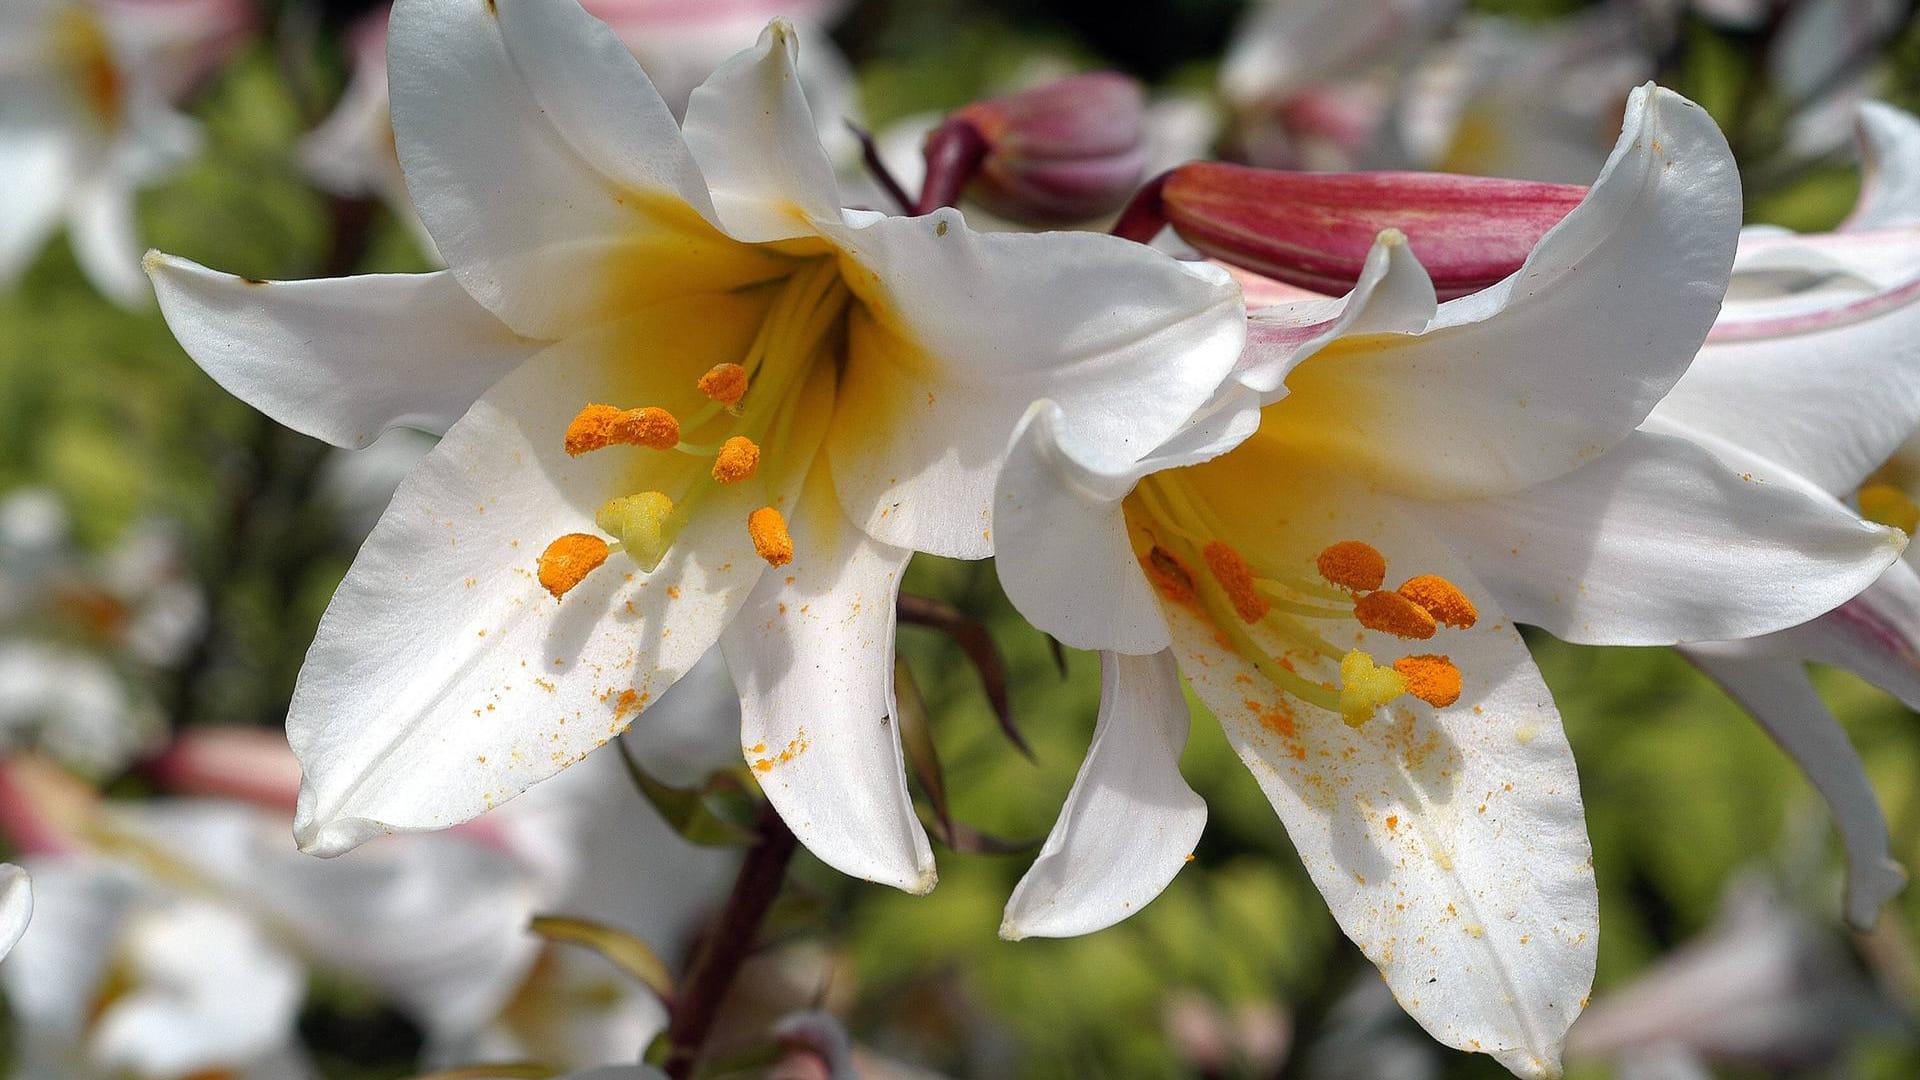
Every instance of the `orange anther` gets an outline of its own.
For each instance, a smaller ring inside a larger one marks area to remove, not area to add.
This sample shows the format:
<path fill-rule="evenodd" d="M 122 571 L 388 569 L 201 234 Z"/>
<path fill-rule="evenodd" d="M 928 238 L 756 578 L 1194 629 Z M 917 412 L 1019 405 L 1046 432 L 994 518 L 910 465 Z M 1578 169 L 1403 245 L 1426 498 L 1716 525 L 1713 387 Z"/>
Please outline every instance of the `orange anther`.
<path fill-rule="evenodd" d="M 1433 637 L 1437 630 L 1436 620 L 1424 608 L 1396 592 L 1374 591 L 1360 598 L 1354 605 L 1355 618 L 1366 628 L 1398 637 L 1410 639 L 1425 639 Z"/>
<path fill-rule="evenodd" d="M 1150 579 L 1165 599 L 1174 603 L 1189 603 L 1195 598 L 1195 583 L 1191 571 L 1175 554 L 1157 545 L 1150 549 L 1146 562 Z"/>
<path fill-rule="evenodd" d="M 1335 543 L 1323 550 L 1317 558 L 1316 565 L 1321 576 L 1334 585 L 1357 592 L 1366 592 L 1380 588 L 1385 579 L 1386 563 L 1384 556 L 1372 546 L 1358 540 L 1346 540 Z"/>
<path fill-rule="evenodd" d="M 724 442 L 712 466 L 711 475 L 719 483 L 732 484 L 752 477 L 757 470 L 761 454 L 759 446 L 745 436 L 732 436 Z"/>
<path fill-rule="evenodd" d="M 589 534 L 574 533 L 561 536 L 549 545 L 537 561 L 537 574 L 540 584 L 558 600 L 607 560 L 611 549 L 604 540 Z"/>
<path fill-rule="evenodd" d="M 1407 693 L 1435 707 L 1448 707 L 1458 700 L 1462 691 L 1462 674 L 1449 657 L 1442 655 L 1423 654 L 1401 658 L 1393 663 L 1393 669 L 1406 679 Z"/>
<path fill-rule="evenodd" d="M 1257 592 L 1252 571 L 1240 553 L 1225 543 L 1217 540 L 1208 543 L 1201 553 L 1213 575 L 1228 596 L 1240 618 L 1247 623 L 1254 623 L 1265 617 L 1272 604 Z"/>
<path fill-rule="evenodd" d="M 565 450 L 572 457 L 614 445 L 632 445 L 660 449 L 671 449 L 681 440 L 678 420 L 664 408 L 652 407 L 624 410 L 602 404 L 590 404 L 579 412 L 569 424 L 565 436 Z"/>
<path fill-rule="evenodd" d="M 698 380 L 698 388 L 706 397 L 730 408 L 738 404 L 744 398 L 749 386 L 748 375 L 745 368 L 738 364 L 728 362 L 715 365 Z"/>
<path fill-rule="evenodd" d="M 780 567 L 792 561 L 794 550 L 793 542 L 783 515 L 774 507 L 763 507 L 752 511 L 748 519 L 748 530 L 757 554 L 771 566 Z"/>
<path fill-rule="evenodd" d="M 1400 586 L 1397 592 L 1427 611 L 1437 622 L 1459 629 L 1470 629 L 1477 621 L 1477 610 L 1470 600 L 1451 582 L 1437 575 L 1423 575 L 1411 579 Z"/>

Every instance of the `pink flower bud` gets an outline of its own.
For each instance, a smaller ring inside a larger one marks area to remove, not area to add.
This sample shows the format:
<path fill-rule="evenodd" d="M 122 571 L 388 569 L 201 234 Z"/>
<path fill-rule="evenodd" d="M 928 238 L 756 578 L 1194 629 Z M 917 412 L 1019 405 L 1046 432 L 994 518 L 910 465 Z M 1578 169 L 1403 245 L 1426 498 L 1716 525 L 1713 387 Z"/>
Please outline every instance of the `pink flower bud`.
<path fill-rule="evenodd" d="M 1343 294 L 1355 284 L 1374 239 L 1382 229 L 1399 229 L 1432 278 L 1441 299 L 1465 295 L 1495 283 L 1518 269 L 1539 239 L 1585 197 L 1585 187 L 1432 173 L 1295 173 L 1200 161 L 1173 170 L 1138 199 L 1116 231 L 1144 241 L 1163 221 L 1202 253 L 1267 277 L 1329 295 Z"/>
<path fill-rule="evenodd" d="M 1118 209 L 1138 185 L 1144 168 L 1143 93 L 1136 80 L 1109 71 L 1069 77 L 1021 93 L 971 104 L 955 112 L 927 141 L 928 177 L 919 208 L 924 212 L 954 202 L 963 189 L 996 214 L 1021 222 L 1042 224 L 1086 221 Z"/>

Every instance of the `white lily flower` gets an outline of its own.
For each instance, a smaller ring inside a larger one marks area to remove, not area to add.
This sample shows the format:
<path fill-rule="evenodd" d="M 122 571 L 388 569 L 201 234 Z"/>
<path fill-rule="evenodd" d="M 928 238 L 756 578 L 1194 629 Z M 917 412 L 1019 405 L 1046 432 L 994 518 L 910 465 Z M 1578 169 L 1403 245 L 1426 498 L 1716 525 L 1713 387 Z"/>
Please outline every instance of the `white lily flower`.
<path fill-rule="evenodd" d="M 124 306 L 150 303 L 151 290 L 143 275 L 133 216 L 135 192 L 167 176 L 198 152 L 201 142 L 198 125 L 172 109 L 169 97 L 182 91 L 207 50 L 232 33 L 245 10 L 223 0 L 172 0 L 143 4 L 96 0 L 12 0 L 0 13 L 0 184 L 9 194 L 0 203 L 0 287 L 8 287 L 58 228 L 65 224 L 80 266 L 100 292 Z"/>
<path fill-rule="evenodd" d="M 167 319 L 191 355 L 228 388 L 297 431 L 358 446 L 391 425 L 447 431 L 407 480 L 333 599 L 297 688 L 287 730 L 307 775 L 295 832 L 304 850 L 335 855 L 384 832 L 448 827 L 503 802 L 614 737 L 719 640 L 744 702 L 740 745 L 769 797 L 813 852 L 843 872 L 921 892 L 935 882 L 932 854 L 908 798 L 893 715 L 891 645 L 898 578 L 913 550 L 969 559 L 991 554 L 991 490 L 1009 432 L 1029 401 L 1056 396 L 1077 417 L 1074 437 L 1109 459 L 1134 456 L 1179 426 L 1230 369 L 1245 329 L 1237 291 L 1218 269 L 1188 266 L 1115 238 L 1082 234 L 978 236 L 951 210 L 913 219 L 844 211 L 796 74 L 794 31 L 781 20 L 691 96 L 684 135 L 620 39 L 574 4 L 510 0 L 401 0 L 390 23 L 395 133 L 412 197 L 451 271 L 259 285 L 157 254 L 148 259 Z"/>
<path fill-rule="evenodd" d="M 1897 556 L 1903 537 L 1791 490 L 1748 482 L 1687 442 L 1634 430 L 1684 371 L 1710 328 L 1727 281 L 1740 216 L 1736 174 L 1724 140 L 1701 109 L 1649 86 L 1633 94 L 1618 147 L 1585 200 L 1539 242 L 1519 272 L 1488 289 L 1437 306 L 1430 280 L 1396 235 L 1384 234 L 1346 301 L 1302 302 L 1255 313 L 1237 384 L 1184 432 L 1127 468 L 1093 464 L 1058 427 L 1063 410 L 1038 405 L 1018 432 L 998 495 L 999 571 L 1011 598 L 1034 623 L 1072 645 L 1107 650 L 1105 695 L 1090 754 L 1040 857 L 1009 903 L 1005 936 L 1077 934 L 1117 921 L 1156 895 L 1183 863 L 1203 825 L 1204 807 L 1177 774 L 1187 715 L 1173 676 L 1176 662 L 1262 785 L 1343 928 L 1378 966 L 1401 1004 L 1445 1044 L 1492 1053 L 1521 1076 L 1557 1076 L 1560 1038 L 1582 1004 L 1593 970 L 1597 899 L 1574 766 L 1554 705 L 1511 621 L 1540 622 L 1543 607 L 1588 636 L 1642 644 L 1758 634 L 1801 622 L 1857 594 Z"/>
<path fill-rule="evenodd" d="M 30 924 L 33 905 L 33 897 L 30 878 L 26 871 L 12 863 L 0 863 L 0 959 L 4 958 L 18 942 Z"/>

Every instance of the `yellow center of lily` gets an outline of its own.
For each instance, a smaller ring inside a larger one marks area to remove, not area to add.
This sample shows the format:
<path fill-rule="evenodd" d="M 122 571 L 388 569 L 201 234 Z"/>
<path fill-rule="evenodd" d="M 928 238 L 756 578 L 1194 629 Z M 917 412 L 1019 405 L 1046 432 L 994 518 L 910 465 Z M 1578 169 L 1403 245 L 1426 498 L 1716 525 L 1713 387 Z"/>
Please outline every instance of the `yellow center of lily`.
<path fill-rule="evenodd" d="M 126 79 L 113 57 L 110 41 L 100 20 L 79 6 L 68 6 L 55 15 L 52 38 L 57 59 L 69 74 L 77 94 L 88 116 L 105 129 L 116 128 L 122 119 L 126 100 Z"/>

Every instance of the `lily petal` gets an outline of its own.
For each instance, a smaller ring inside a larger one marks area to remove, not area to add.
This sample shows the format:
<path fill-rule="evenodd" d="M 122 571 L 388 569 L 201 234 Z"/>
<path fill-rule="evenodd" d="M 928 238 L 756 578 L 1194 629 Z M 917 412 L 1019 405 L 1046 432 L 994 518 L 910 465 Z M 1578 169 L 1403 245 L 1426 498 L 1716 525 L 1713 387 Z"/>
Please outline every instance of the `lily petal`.
<path fill-rule="evenodd" d="M 753 46 L 721 65 L 689 99 L 684 138 L 706 175 L 719 217 L 732 237 L 757 242 L 814 235 L 813 220 L 838 222 L 840 198 L 833 170 L 820 141 L 798 69 L 798 33 L 786 19 L 774 19 Z"/>
<path fill-rule="evenodd" d="M 180 258 L 153 253 L 146 262 L 171 330 L 194 360 L 227 390 L 285 426 L 340 447 L 364 447 L 390 428 L 407 427 L 443 434 L 490 387 L 544 346 L 519 336 L 469 297 L 449 271 L 266 283 L 217 272 Z"/>
<path fill-rule="evenodd" d="M 1822 701 L 1798 660 L 1748 657 L 1707 647 L 1682 649 L 1683 654 L 1739 702 L 1799 766 L 1828 805 L 1839 828 L 1848 856 L 1846 915 L 1853 927 L 1863 932 L 1872 928 L 1883 905 L 1904 887 L 1908 875 L 1891 856 L 1888 824 L 1856 750 Z"/>
<path fill-rule="evenodd" d="M 287 732 L 306 774 L 294 829 L 303 849 L 332 856 L 385 831 L 438 828 L 467 820 L 559 770 L 617 734 L 701 657 L 764 570 L 743 523 L 765 495 L 726 486 L 709 493 L 655 573 L 644 575 L 604 566 L 556 603 L 533 573 L 544 545 L 565 532 L 594 531 L 593 514 L 604 501 L 645 487 L 649 468 L 675 467 L 682 455 L 640 467 L 617 451 L 567 459 L 560 436 L 585 401 L 650 401 L 677 407 L 707 367 L 742 353 L 760 318 L 747 297 L 668 302 L 551 347 L 500 381 L 453 427 L 401 486 L 328 607 L 295 693 Z M 771 460 L 808 461 L 825 421 L 799 425 L 791 447 L 768 447 Z"/>
<path fill-rule="evenodd" d="M 820 859 L 844 873 L 922 895 L 937 881 L 932 853 L 907 789 L 893 686 L 895 606 L 901 575 L 912 552 L 869 539 L 840 512 L 826 469 L 816 467 L 793 514 L 794 562 L 766 574 L 720 640 L 741 695 L 741 745 L 765 794 L 800 840 Z"/>
<path fill-rule="evenodd" d="M 1845 668 L 1894 695 L 1910 708 L 1920 709 L 1920 577 L 1908 561 L 1895 562 L 1870 588 L 1825 615 L 1791 629 L 1739 643 L 1749 654 L 1811 660 Z"/>
<path fill-rule="evenodd" d="M 0 286 L 9 286 L 33 260 L 60 225 L 73 179 L 75 148 L 55 130 L 0 131 L 0 189 L 9 193 L 0 203 Z"/>
<path fill-rule="evenodd" d="M 1839 228 L 1849 232 L 1920 225 L 1920 117 L 1877 100 L 1859 104 L 1855 133 L 1861 149 L 1863 169 L 1862 189 L 1853 211 Z"/>
<path fill-rule="evenodd" d="M 33 906 L 33 897 L 31 883 L 28 873 L 18 866 L 8 863 L 0 863 L 0 958 L 5 958 L 29 927 Z"/>
<path fill-rule="evenodd" d="M 1238 289 L 1218 267 L 1179 262 L 1137 243 L 1088 233 L 982 234 L 971 231 L 956 211 L 944 210 L 916 219 L 847 212 L 848 226 L 831 235 L 847 259 L 863 268 L 847 278 L 864 303 L 851 320 L 849 360 L 828 442 L 835 484 L 849 517 L 882 542 L 949 557 L 978 558 L 991 554 L 992 492 L 1010 434 L 1032 401 L 1046 398 L 1061 405 L 1084 459 L 1103 468 L 1122 469 L 1165 441 L 1208 401 L 1240 353 L 1246 326 Z"/>
<path fill-rule="evenodd" d="M 1232 374 L 1238 382 L 1275 400 L 1286 396 L 1285 382 L 1294 367 L 1339 337 L 1381 334 L 1417 334 L 1430 324 L 1438 308 L 1432 280 L 1400 232 L 1388 229 L 1377 236 L 1367 254 L 1354 287 L 1345 298 L 1287 303 L 1249 312 L 1248 343 Z"/>
<path fill-rule="evenodd" d="M 1159 895 L 1191 857 L 1206 822 L 1206 804 L 1181 777 L 1178 763 L 1188 736 L 1188 709 L 1172 652 L 1131 656 L 1103 652 L 1101 702 L 1093 740 L 1060 815 L 1037 858 L 1009 898 L 999 936 L 1005 939 L 1072 936 L 1100 930 L 1133 914 Z"/>
<path fill-rule="evenodd" d="M 1443 531 L 1515 620 L 1539 626 L 1565 640 L 1586 644 L 1653 645 L 1746 638 L 1794 626 L 1834 608 L 1867 587 L 1897 558 L 1906 540 L 1898 531 L 1864 522 L 1836 501 L 1741 472 L 1687 439 L 1636 431 L 1596 461 L 1558 478 L 1503 497 L 1454 503 L 1419 503 L 1415 514 Z"/>

